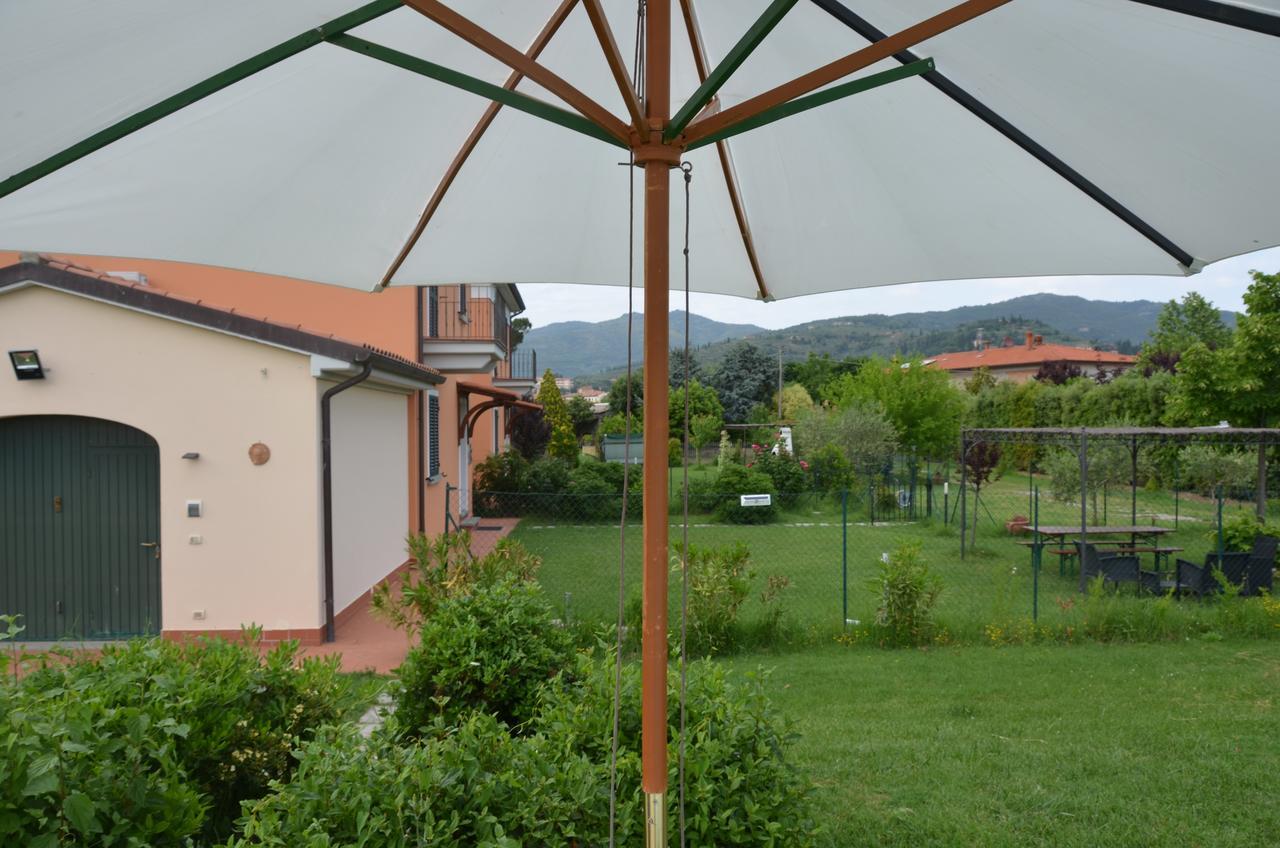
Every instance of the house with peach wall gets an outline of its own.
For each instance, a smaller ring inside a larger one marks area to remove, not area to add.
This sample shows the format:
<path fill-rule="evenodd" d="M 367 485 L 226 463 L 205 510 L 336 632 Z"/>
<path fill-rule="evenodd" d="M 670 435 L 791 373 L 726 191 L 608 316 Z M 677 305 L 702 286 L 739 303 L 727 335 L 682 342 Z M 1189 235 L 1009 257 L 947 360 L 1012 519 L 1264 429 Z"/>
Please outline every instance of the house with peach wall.
<path fill-rule="evenodd" d="M 0 603 L 6 613 L 21 605 L 49 637 L 233 631 L 250 622 L 265 627 L 269 636 L 318 641 L 404 561 L 404 537 L 411 532 L 435 533 L 468 520 L 471 469 L 505 443 L 509 421 L 532 406 L 520 398 L 535 386 L 533 353 L 515 350 L 509 322 L 524 306 L 514 286 L 395 288 L 374 294 L 269 276 L 164 262 L 79 257 L 8 265 L 0 284 L 0 341 L 7 350 L 37 350 L 46 369 L 45 380 L 0 379 L 0 424 L 9 426 L 9 444 L 42 444 L 33 454 L 51 468 L 64 453 L 97 469 L 108 442 L 138 465 L 113 485 L 136 494 L 149 488 L 136 482 L 154 477 L 154 506 L 100 493 L 80 501 L 114 504 L 71 532 L 49 524 L 73 514 L 69 501 L 53 520 L 44 514 L 47 491 L 26 496 L 14 461 L 0 464 L 0 497 L 15 501 L 10 512 L 38 518 L 25 546 L 38 549 L 55 532 L 63 543 L 84 547 L 86 534 L 116 532 L 112 516 L 132 515 L 134 541 L 153 561 L 132 559 L 123 547 L 106 566 L 100 556 L 55 555 L 69 573 L 18 573 L 31 552 L 15 548 L 20 533 L 0 531 Z M 367 378 L 331 397 L 329 491 L 325 493 L 321 398 L 363 371 L 371 361 Z M 28 460 L 22 473 L 46 488 L 70 485 Z M 250 445 L 265 445 L 271 458 L 260 467 L 247 459 Z M 230 362 L 262 361 L 226 385 Z"/>

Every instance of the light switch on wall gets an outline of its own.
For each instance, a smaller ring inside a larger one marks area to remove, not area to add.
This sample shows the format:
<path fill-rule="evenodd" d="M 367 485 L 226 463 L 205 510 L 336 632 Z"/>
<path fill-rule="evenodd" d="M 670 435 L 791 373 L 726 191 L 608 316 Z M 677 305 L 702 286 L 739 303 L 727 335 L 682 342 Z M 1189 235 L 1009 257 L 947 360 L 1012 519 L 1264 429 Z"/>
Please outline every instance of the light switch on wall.
<path fill-rule="evenodd" d="M 189 535 L 189 544 L 194 545 L 201 545 L 203 541 L 203 537 L 200 535 Z"/>
<path fill-rule="evenodd" d="M 188 500 L 186 503 L 187 517 L 197 518 L 202 516 L 202 501 L 198 500 Z"/>

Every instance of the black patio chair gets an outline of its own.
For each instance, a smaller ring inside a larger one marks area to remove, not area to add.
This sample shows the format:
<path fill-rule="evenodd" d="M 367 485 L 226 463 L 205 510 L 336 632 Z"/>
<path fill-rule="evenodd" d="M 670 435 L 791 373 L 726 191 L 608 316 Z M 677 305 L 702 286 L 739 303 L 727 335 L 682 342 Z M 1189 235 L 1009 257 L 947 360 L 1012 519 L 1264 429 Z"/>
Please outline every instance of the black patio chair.
<path fill-rule="evenodd" d="M 1255 539 L 1246 568 L 1242 595 L 1253 596 L 1261 594 L 1263 590 L 1271 592 L 1273 588 L 1275 562 L 1279 540 L 1274 536 L 1259 534 Z"/>
<path fill-rule="evenodd" d="M 1174 587 L 1177 592 L 1201 596 L 1210 595 L 1220 592 L 1222 587 L 1213 572 L 1217 569 L 1221 570 L 1228 581 L 1238 585 L 1244 582 L 1245 575 L 1251 554 L 1234 552 L 1224 553 L 1220 562 L 1217 552 L 1211 552 L 1206 555 L 1204 565 L 1198 565 L 1182 559 L 1176 561 L 1176 579 Z"/>
<path fill-rule="evenodd" d="M 1077 549 L 1081 551 L 1081 564 L 1086 582 L 1101 576 L 1105 582 L 1117 585 L 1124 583 L 1134 583 L 1145 591 L 1157 593 L 1161 592 L 1160 579 L 1158 573 L 1142 571 L 1138 555 L 1115 553 L 1100 553 L 1096 547 L 1090 544 L 1077 542 Z"/>

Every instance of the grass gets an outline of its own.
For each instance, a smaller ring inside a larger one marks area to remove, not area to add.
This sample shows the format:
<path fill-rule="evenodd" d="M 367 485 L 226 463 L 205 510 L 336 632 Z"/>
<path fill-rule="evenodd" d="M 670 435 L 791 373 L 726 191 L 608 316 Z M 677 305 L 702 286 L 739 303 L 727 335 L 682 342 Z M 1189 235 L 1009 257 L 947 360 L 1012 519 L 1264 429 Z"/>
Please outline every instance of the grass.
<path fill-rule="evenodd" d="M 801 774 L 815 783 L 814 808 L 826 830 L 821 846 L 1053 846 L 1091 848 L 1114 846 L 1207 846 L 1227 848 L 1273 844 L 1280 831 L 1280 780 L 1274 766 L 1280 759 L 1280 642 L 1192 642 L 1173 644 L 943 648 L 924 651 L 887 651 L 831 647 L 804 653 L 744 656 L 726 662 L 741 672 L 762 664 L 774 668 L 768 687 L 777 707 L 796 722 L 800 737 L 792 753 Z"/>
<path fill-rule="evenodd" d="M 976 543 L 961 560 L 959 528 L 941 521 L 941 503 L 934 519 L 869 523 L 861 505 L 850 506 L 846 561 L 839 499 L 807 497 L 772 524 L 753 526 L 719 525 L 703 514 L 691 517 L 690 544 L 706 547 L 741 541 L 751 550 L 757 586 L 742 615 L 748 620 L 760 613 L 758 595 L 767 574 L 782 574 L 791 581 L 783 602 L 793 631 L 811 642 L 824 641 L 841 630 L 843 617 L 864 624 L 872 619 L 877 601 L 873 585 L 881 555 L 906 542 L 920 545 L 925 560 L 944 584 L 935 616 L 949 637 L 971 642 L 987 639 L 987 624 L 1007 630 L 1016 623 L 1026 624 L 1036 612 L 1040 625 L 1060 632 L 1081 625 L 1077 579 L 1073 573 L 1060 574 L 1057 559 L 1047 555 L 1036 588 L 1028 550 L 1005 531 L 1004 520 L 1028 511 L 1026 477 L 1007 477 L 983 489 Z M 514 537 L 544 560 L 540 579 L 551 601 L 566 620 L 612 621 L 616 609 L 619 535 L 617 526 L 576 522 L 570 518 L 527 518 L 515 530 Z M 1156 607 L 1152 598 L 1120 597 L 1111 604 L 1108 614 L 1162 619 L 1148 624 L 1169 633 L 1190 629 L 1221 630 L 1222 605 L 1188 600 Z M 1200 561 L 1213 547 L 1214 503 L 1183 495 L 1178 506 L 1178 529 L 1160 542 L 1184 549 L 1184 558 Z M 1174 501 L 1171 492 L 1138 492 L 1139 522 L 1173 526 Z M 637 523 L 626 528 L 627 598 L 640 597 L 641 531 Z M 1043 525 L 1079 523 L 1079 504 L 1055 502 L 1042 492 L 1040 514 Z M 1107 519 L 1129 523 L 1129 495 L 1108 498 Z M 676 518 L 669 529 L 672 548 L 677 549 L 683 532 Z M 674 573 L 670 590 L 672 615 L 678 610 L 679 586 Z"/>

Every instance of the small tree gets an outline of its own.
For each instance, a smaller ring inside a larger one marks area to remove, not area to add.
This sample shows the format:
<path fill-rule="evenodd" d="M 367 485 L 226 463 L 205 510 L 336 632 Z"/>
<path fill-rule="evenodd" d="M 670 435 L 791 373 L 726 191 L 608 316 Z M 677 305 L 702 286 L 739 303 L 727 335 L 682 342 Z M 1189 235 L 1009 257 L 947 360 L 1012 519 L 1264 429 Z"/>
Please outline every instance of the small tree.
<path fill-rule="evenodd" d="M 551 431 L 547 448 L 547 455 L 576 465 L 578 456 L 578 446 L 573 424 L 568 408 L 555 383 L 555 377 L 549 368 L 544 374 L 537 396 L 537 401 L 543 408 L 544 415 L 551 427 Z"/>
<path fill-rule="evenodd" d="M 980 490 L 983 484 L 990 481 L 992 474 L 999 464 L 1002 451 L 997 443 L 978 442 L 968 446 L 968 452 L 962 455 L 961 460 L 967 471 L 968 480 L 974 489 L 974 516 L 972 534 L 972 544 L 976 546 L 976 537 L 978 522 Z"/>
<path fill-rule="evenodd" d="M 616 379 L 611 385 L 606 399 L 609 405 L 610 414 L 617 415 L 625 415 L 627 406 L 628 381 L 625 375 Z M 637 371 L 632 373 L 630 382 L 631 410 L 633 417 L 639 418 L 643 397 L 643 376 L 642 372 Z"/>
<path fill-rule="evenodd" d="M 1050 383 L 1056 385 L 1062 385 L 1070 380 L 1083 376 L 1083 372 L 1080 367 L 1064 360 L 1043 362 L 1034 376 L 1035 380 L 1044 383 Z"/>
<path fill-rule="evenodd" d="M 573 428 L 575 436 L 580 438 L 590 434 L 596 424 L 596 417 L 591 404 L 586 398 L 580 395 L 575 395 L 569 399 L 566 405 Z"/>
<path fill-rule="evenodd" d="M 532 461 L 540 457 L 546 450 L 552 431 L 551 423 L 546 420 L 542 409 L 517 410 L 510 424 L 510 438 L 512 446 L 527 460 Z"/>
<path fill-rule="evenodd" d="M 690 440 L 697 453 L 697 465 L 702 466 L 701 450 L 716 440 L 721 431 L 722 419 L 708 415 L 701 415 L 691 419 L 690 426 Z"/>

